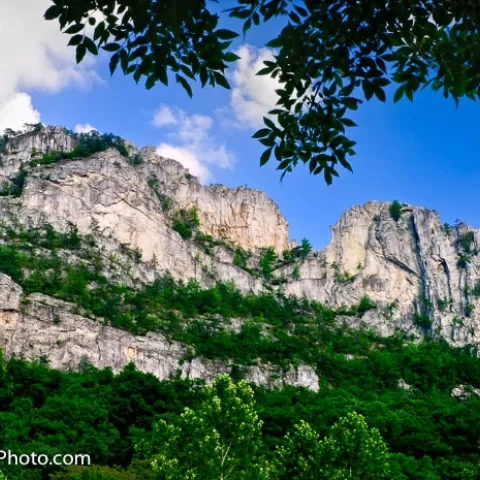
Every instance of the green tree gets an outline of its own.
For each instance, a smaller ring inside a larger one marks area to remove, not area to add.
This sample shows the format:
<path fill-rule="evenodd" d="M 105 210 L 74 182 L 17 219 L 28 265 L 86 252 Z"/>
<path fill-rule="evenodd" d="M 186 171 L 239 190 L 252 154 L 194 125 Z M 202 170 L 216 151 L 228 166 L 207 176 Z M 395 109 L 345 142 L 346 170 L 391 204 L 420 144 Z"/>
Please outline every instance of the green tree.
<path fill-rule="evenodd" d="M 266 279 L 270 279 L 274 269 L 274 265 L 278 258 L 278 257 L 273 247 L 270 247 L 262 249 L 260 258 L 259 262 L 261 270 Z"/>
<path fill-rule="evenodd" d="M 252 390 L 244 380 L 235 386 L 228 375 L 219 375 L 212 387 L 207 387 L 206 399 L 197 410 L 187 409 L 175 420 L 171 422 L 160 420 L 156 426 L 154 440 L 151 447 L 153 453 L 152 464 L 158 478 L 164 480 L 190 479 L 203 480 L 261 480 L 270 478 L 268 465 L 262 454 L 261 422 L 258 418 Z"/>
<path fill-rule="evenodd" d="M 363 416 L 353 412 L 342 418 L 333 426 L 325 439 L 320 440 L 317 432 L 304 420 L 295 426 L 292 433 L 287 434 L 284 444 L 277 449 L 277 456 L 275 464 L 279 480 L 391 480 L 390 456 L 386 445 L 377 429 L 369 429 Z"/>
<path fill-rule="evenodd" d="M 307 164 L 314 175 L 322 173 L 328 185 L 337 174 L 338 165 L 351 170 L 347 157 L 354 155 L 354 142 L 345 136 L 345 129 L 356 126 L 346 113 L 356 110 L 361 103 L 374 97 L 385 103 L 385 87 L 396 83 L 395 102 L 404 96 L 411 100 L 418 89 L 430 87 L 457 101 L 464 96 L 474 100 L 480 95 L 480 44 L 478 3 L 446 0 L 386 0 L 359 1 L 337 0 L 326 2 L 310 0 L 237 0 L 237 5 L 227 10 L 229 16 L 243 21 L 243 33 L 278 17 L 284 19 L 284 26 L 278 35 L 265 45 L 276 50 L 276 54 L 257 74 L 272 76 L 280 81 L 277 106 L 271 113 L 277 122 L 264 118 L 265 126 L 254 135 L 266 148 L 259 163 L 264 164 L 274 155 L 283 176 L 300 162 Z M 57 19 L 63 32 L 71 36 L 69 44 L 76 48 L 77 62 L 82 62 L 87 52 L 97 56 L 101 49 L 109 54 L 111 74 L 119 67 L 126 74 L 132 74 L 137 83 L 143 78 L 149 90 L 158 83 L 169 85 L 169 73 L 192 96 L 191 81 L 199 79 L 201 84 L 230 88 L 225 76 L 228 64 L 239 59 L 230 47 L 238 33 L 218 27 L 219 17 L 203 0 L 54 0 L 44 15 L 47 20 Z"/>
<path fill-rule="evenodd" d="M 54 474 L 51 478 L 53 480 L 153 480 L 154 478 L 150 465 L 143 461 L 134 460 L 128 468 L 129 469 L 122 469 L 118 467 L 113 467 L 93 465 L 86 467 L 72 466 Z"/>
<path fill-rule="evenodd" d="M 301 242 L 301 258 L 305 259 L 311 252 L 312 250 L 312 246 L 310 242 L 307 238 L 303 238 Z"/>
<path fill-rule="evenodd" d="M 389 211 L 391 218 L 395 220 L 397 223 L 399 219 L 400 219 L 402 211 L 402 207 L 401 203 L 396 200 L 394 200 L 390 206 Z"/>

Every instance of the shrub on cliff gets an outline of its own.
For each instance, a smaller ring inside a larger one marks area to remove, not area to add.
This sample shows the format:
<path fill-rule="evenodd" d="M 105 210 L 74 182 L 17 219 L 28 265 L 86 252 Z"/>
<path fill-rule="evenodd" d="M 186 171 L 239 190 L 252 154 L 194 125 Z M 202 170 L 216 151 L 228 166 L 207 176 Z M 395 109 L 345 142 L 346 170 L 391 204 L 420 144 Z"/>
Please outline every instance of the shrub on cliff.
<path fill-rule="evenodd" d="M 389 211 L 391 218 L 393 218 L 397 223 L 401 216 L 402 208 L 401 203 L 396 200 L 389 206 Z"/>

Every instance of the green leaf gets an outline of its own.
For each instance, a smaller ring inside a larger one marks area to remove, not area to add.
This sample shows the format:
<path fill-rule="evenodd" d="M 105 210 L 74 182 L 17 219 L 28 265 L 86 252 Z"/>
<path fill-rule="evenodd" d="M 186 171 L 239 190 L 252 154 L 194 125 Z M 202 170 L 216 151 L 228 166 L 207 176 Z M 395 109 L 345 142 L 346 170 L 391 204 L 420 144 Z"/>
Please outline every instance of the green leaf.
<path fill-rule="evenodd" d="M 251 18 L 248 18 L 244 24 L 243 28 L 242 30 L 244 35 L 245 35 L 247 31 L 251 28 L 252 22 Z"/>
<path fill-rule="evenodd" d="M 260 70 L 255 74 L 258 76 L 267 75 L 271 74 L 274 69 L 275 68 L 268 67 L 266 67 Z"/>
<path fill-rule="evenodd" d="M 148 45 L 150 42 L 147 37 L 143 35 L 139 35 L 139 36 L 135 38 L 135 39 L 132 43 L 132 47 L 135 46 Z"/>
<path fill-rule="evenodd" d="M 348 97 L 352 94 L 353 91 L 355 86 L 353 82 L 350 83 L 350 84 L 342 88 L 339 93 L 341 96 Z"/>
<path fill-rule="evenodd" d="M 208 81 L 208 73 L 207 69 L 203 66 L 201 68 L 200 66 L 199 74 L 202 87 L 204 87 Z"/>
<path fill-rule="evenodd" d="M 137 68 L 135 64 L 128 68 L 133 68 L 133 75 L 134 81 L 138 84 L 142 74 L 140 68 Z M 131 73 L 129 69 L 128 73 Z"/>
<path fill-rule="evenodd" d="M 340 121 L 347 127 L 356 127 L 357 125 L 353 120 L 346 118 L 341 118 Z"/>
<path fill-rule="evenodd" d="M 62 33 L 69 34 L 73 34 L 77 33 L 81 31 L 85 28 L 84 24 L 77 24 L 71 26 L 66 30 Z"/>
<path fill-rule="evenodd" d="M 298 24 L 301 23 L 300 17 L 294 12 L 292 11 L 288 14 L 289 18 L 294 24 Z"/>
<path fill-rule="evenodd" d="M 402 97 L 405 93 L 405 86 L 403 85 L 401 85 L 395 92 L 393 99 L 394 99 L 394 103 L 397 103 Z"/>
<path fill-rule="evenodd" d="M 235 8 L 230 9 L 230 15 L 228 16 L 240 19 L 245 19 L 249 17 L 251 15 L 250 14 L 249 10 L 237 7 Z"/>
<path fill-rule="evenodd" d="M 191 99 L 193 97 L 193 93 L 191 87 L 185 78 L 178 74 L 176 74 L 176 81 L 181 84 Z"/>
<path fill-rule="evenodd" d="M 281 161 L 277 168 L 277 170 L 283 170 L 287 168 L 291 164 L 291 160 L 290 159 L 286 159 L 286 160 Z"/>
<path fill-rule="evenodd" d="M 160 82 L 166 86 L 168 86 L 168 76 L 166 67 L 162 65 L 157 64 L 155 72 L 156 76 L 160 81 Z"/>
<path fill-rule="evenodd" d="M 325 169 L 324 174 L 325 181 L 328 186 L 332 184 L 332 182 L 333 178 L 330 170 L 329 169 Z"/>
<path fill-rule="evenodd" d="M 269 148 L 263 152 L 260 158 L 260 166 L 262 166 L 266 164 L 269 160 L 271 156 L 272 150 L 272 148 Z"/>
<path fill-rule="evenodd" d="M 119 49 L 120 51 L 121 46 L 119 43 L 110 43 L 103 46 L 102 49 L 108 52 L 117 52 Z"/>
<path fill-rule="evenodd" d="M 155 74 L 151 74 L 147 79 L 145 84 L 145 88 L 148 90 L 152 89 L 154 86 L 156 82 L 157 78 Z"/>
<path fill-rule="evenodd" d="M 180 68 L 180 69 L 184 75 L 193 80 L 195 80 L 195 77 L 189 68 L 185 65 L 181 65 Z"/>
<path fill-rule="evenodd" d="M 104 35 L 105 29 L 105 23 L 103 22 L 99 22 L 94 31 L 94 35 L 93 39 L 96 40 L 100 38 Z M 108 36 L 108 33 L 107 34 Z"/>
<path fill-rule="evenodd" d="M 62 13 L 62 9 L 58 6 L 57 5 L 53 5 L 48 8 L 44 14 L 44 18 L 47 20 L 52 20 L 58 17 Z"/>
<path fill-rule="evenodd" d="M 375 60 L 378 67 L 383 73 L 386 73 L 387 70 L 386 65 L 383 59 L 379 57 L 378 56 Z"/>
<path fill-rule="evenodd" d="M 379 87 L 377 88 L 375 88 L 374 93 L 378 100 L 382 101 L 380 102 L 385 102 L 386 100 L 386 95 L 383 89 Z"/>
<path fill-rule="evenodd" d="M 227 62 L 234 62 L 242 58 L 232 52 L 227 52 L 224 56 L 224 60 Z"/>
<path fill-rule="evenodd" d="M 328 162 L 330 162 L 332 158 L 330 155 L 324 154 L 320 154 L 316 156 L 317 161 L 319 162 L 322 167 L 322 169 L 327 166 Z"/>
<path fill-rule="evenodd" d="M 148 50 L 148 47 L 145 45 L 139 47 L 132 52 L 129 57 L 129 61 L 131 62 L 136 59 L 139 58 L 140 58 L 147 54 Z"/>
<path fill-rule="evenodd" d="M 280 36 L 272 40 L 267 43 L 266 46 L 270 48 L 279 48 L 283 47 L 284 43 L 284 39 Z"/>
<path fill-rule="evenodd" d="M 283 150 L 280 145 L 276 145 L 274 149 L 274 154 L 277 161 L 282 161 L 283 155 L 284 154 Z"/>
<path fill-rule="evenodd" d="M 276 126 L 275 125 L 272 120 L 266 117 L 263 117 L 264 124 L 272 130 L 277 130 Z"/>
<path fill-rule="evenodd" d="M 308 15 L 308 11 L 302 7 L 294 5 L 293 7 L 297 12 L 297 13 L 303 17 L 307 17 Z"/>
<path fill-rule="evenodd" d="M 119 52 L 118 52 L 113 55 L 112 56 L 109 62 L 109 66 L 110 74 L 113 75 L 118 65 L 120 59 L 120 55 Z"/>
<path fill-rule="evenodd" d="M 374 93 L 374 88 L 371 82 L 364 80 L 362 83 L 362 87 L 365 97 L 365 98 L 367 101 L 371 99 L 373 97 Z"/>
<path fill-rule="evenodd" d="M 70 40 L 67 45 L 69 46 L 73 46 L 80 45 L 82 42 L 83 38 L 84 38 L 82 34 L 77 34 L 70 38 Z"/>
<path fill-rule="evenodd" d="M 76 63 L 78 64 L 82 61 L 86 54 L 87 50 L 86 46 L 82 43 L 83 44 L 78 45 L 76 51 Z"/>
<path fill-rule="evenodd" d="M 389 85 L 391 83 L 388 79 L 384 78 L 377 78 L 374 83 L 379 86 L 381 87 L 385 87 Z"/>
<path fill-rule="evenodd" d="M 270 137 L 264 138 L 259 140 L 260 143 L 267 147 L 273 147 L 275 144 L 275 138 L 272 136 L 268 136 Z"/>
<path fill-rule="evenodd" d="M 231 88 L 227 80 L 226 80 L 225 76 L 218 72 L 214 72 L 215 83 L 226 89 L 230 89 Z"/>
<path fill-rule="evenodd" d="M 126 73 L 128 68 L 129 63 L 128 58 L 127 50 L 123 49 L 119 52 L 120 54 L 120 65 L 124 73 Z"/>
<path fill-rule="evenodd" d="M 239 34 L 230 30 L 224 29 L 220 29 L 214 32 L 214 33 L 219 39 L 224 40 L 230 40 L 235 38 L 239 36 Z"/>
<path fill-rule="evenodd" d="M 265 128 L 259 130 L 251 137 L 256 139 L 258 138 L 262 138 L 267 136 L 271 133 L 271 129 Z"/>
<path fill-rule="evenodd" d="M 357 110 L 360 102 L 359 100 L 352 97 L 348 97 L 346 98 L 342 98 L 341 101 L 348 109 L 353 110 Z"/>
<path fill-rule="evenodd" d="M 353 170 L 350 164 L 345 158 L 340 155 L 338 158 L 340 164 L 346 169 L 353 173 Z"/>
<path fill-rule="evenodd" d="M 88 37 L 85 37 L 83 43 L 88 51 L 94 55 L 98 55 L 98 49 L 94 41 Z"/>

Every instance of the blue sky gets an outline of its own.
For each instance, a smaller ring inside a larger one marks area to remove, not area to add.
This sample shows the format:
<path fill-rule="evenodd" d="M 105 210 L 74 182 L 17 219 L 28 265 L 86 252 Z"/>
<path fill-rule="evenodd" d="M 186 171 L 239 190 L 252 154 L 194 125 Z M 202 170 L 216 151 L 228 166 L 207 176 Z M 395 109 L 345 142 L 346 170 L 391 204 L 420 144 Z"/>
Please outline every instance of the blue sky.
<path fill-rule="evenodd" d="M 345 209 L 370 200 L 397 200 L 438 210 L 442 221 L 452 223 L 457 217 L 476 227 L 480 227 L 480 215 L 477 206 L 477 189 L 480 184 L 478 119 L 480 105 L 465 99 L 456 111 L 454 103 L 431 91 L 420 92 L 411 104 L 407 99 L 393 105 L 391 92 L 386 104 L 373 100 L 363 105 L 352 117 L 359 126 L 348 132 L 357 143 L 357 155 L 351 159 L 354 173 L 342 170 L 331 186 L 326 186 L 322 177 L 309 176 L 306 167 L 300 166 L 281 183 L 274 163 L 259 168 L 259 157 L 263 149 L 251 136 L 258 127 L 257 122 L 272 96 L 273 85 L 264 77 L 261 83 L 254 76 L 256 55 L 267 55 L 258 49 L 275 34 L 278 23 L 250 31 L 245 40 L 238 40 L 243 60 L 232 74 L 233 93 L 219 88 L 194 89 L 195 96 L 192 100 L 175 84 L 168 88 L 159 86 L 150 91 L 119 72 L 110 78 L 105 60 L 88 62 L 77 70 L 72 60 L 74 52 L 65 48 L 67 38 L 58 33 L 54 26 L 40 17 L 49 0 L 24 0 L 18 3 L 33 3 L 27 20 L 33 35 L 28 39 L 18 37 L 19 50 L 13 54 L 1 51 L 13 43 L 10 36 L 21 33 L 8 32 L 10 42 L 2 41 L 2 25 L 12 24 L 14 15 L 21 16 L 23 11 L 14 0 L 7 0 L 0 7 L 0 54 L 12 56 L 2 65 L 11 67 L 11 72 L 2 71 L 0 85 L 0 128 L 39 118 L 45 124 L 65 125 L 70 128 L 87 123 L 104 132 L 112 132 L 135 142 L 138 146 L 155 145 L 164 153 L 178 154 L 179 159 L 202 174 L 206 182 L 222 183 L 232 187 L 244 184 L 263 191 L 277 203 L 289 222 L 291 239 L 309 238 L 315 248 L 322 248 L 330 239 L 329 225 L 334 224 Z M 227 21 L 224 26 L 237 26 Z"/>

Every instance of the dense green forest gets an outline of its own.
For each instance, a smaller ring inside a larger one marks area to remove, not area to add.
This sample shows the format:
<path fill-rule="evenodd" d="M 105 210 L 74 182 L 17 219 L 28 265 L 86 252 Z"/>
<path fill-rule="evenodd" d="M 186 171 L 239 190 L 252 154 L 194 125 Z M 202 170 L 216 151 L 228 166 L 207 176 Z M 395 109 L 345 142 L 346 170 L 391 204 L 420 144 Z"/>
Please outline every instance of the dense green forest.
<path fill-rule="evenodd" d="M 479 385 L 480 381 L 480 361 L 467 350 L 453 349 L 445 343 L 426 341 L 418 345 L 405 345 L 392 339 L 382 348 L 372 349 L 368 357 L 349 360 L 329 349 L 319 354 L 318 372 L 321 376 L 321 390 L 317 393 L 301 388 L 287 387 L 271 390 L 237 383 L 236 388 L 223 378 L 210 390 L 200 382 L 176 378 L 161 382 L 152 375 L 138 372 L 132 364 L 118 375 L 84 364 L 76 371 L 63 373 L 49 368 L 45 361 L 30 362 L 17 358 L 0 361 L 0 446 L 18 454 L 35 452 L 49 455 L 71 453 L 89 454 L 94 465 L 87 467 L 69 467 L 64 470 L 51 467 L 2 466 L 3 473 L 10 479 L 117 479 L 224 478 L 212 473 L 218 466 L 212 445 L 205 438 L 223 435 L 222 426 L 228 425 L 227 434 L 238 441 L 231 450 L 232 478 L 309 479 L 346 478 L 474 480 L 479 473 L 480 400 L 474 395 L 463 402 L 451 397 L 451 388 L 460 383 Z M 337 342 L 352 342 L 354 337 L 338 330 Z M 157 466 L 162 458 L 179 461 L 162 469 Z M 353 475 L 348 477 L 342 461 L 347 456 Z M 403 378 L 412 388 L 407 391 L 398 386 L 398 378 Z M 347 433 L 353 431 L 360 432 L 357 439 Z M 189 476 L 190 468 L 196 469 L 197 476 Z"/>

